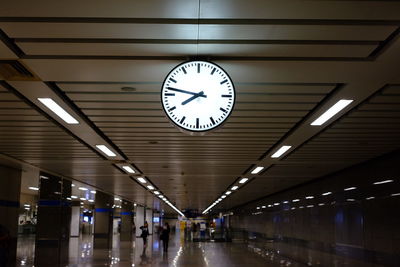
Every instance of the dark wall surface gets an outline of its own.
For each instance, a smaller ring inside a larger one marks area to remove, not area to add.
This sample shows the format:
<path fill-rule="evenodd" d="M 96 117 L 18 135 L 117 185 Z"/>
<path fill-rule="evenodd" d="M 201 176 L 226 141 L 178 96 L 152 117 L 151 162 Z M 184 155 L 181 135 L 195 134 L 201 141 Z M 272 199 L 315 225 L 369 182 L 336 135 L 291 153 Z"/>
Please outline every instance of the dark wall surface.
<path fill-rule="evenodd" d="M 400 266 L 400 152 L 395 152 L 377 159 L 363 163 L 298 187 L 276 194 L 238 208 L 233 211 L 234 215 L 230 219 L 231 226 L 235 233 L 243 233 L 248 243 L 263 253 L 270 255 L 274 253 L 281 255 L 300 263 L 325 266 Z M 373 184 L 384 180 L 392 180 L 392 182 Z"/>

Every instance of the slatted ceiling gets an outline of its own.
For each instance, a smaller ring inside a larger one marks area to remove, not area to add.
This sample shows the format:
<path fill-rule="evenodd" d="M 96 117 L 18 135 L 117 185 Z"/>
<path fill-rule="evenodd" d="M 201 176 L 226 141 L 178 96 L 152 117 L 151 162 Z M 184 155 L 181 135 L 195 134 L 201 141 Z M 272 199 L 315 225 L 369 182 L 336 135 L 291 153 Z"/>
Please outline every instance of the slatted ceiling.
<path fill-rule="evenodd" d="M 6 45 L 1 42 L 0 43 L 0 58 L 5 59 L 16 59 L 18 58 Z"/>
<path fill-rule="evenodd" d="M 372 41 L 383 40 L 395 30 L 396 30 L 396 26 L 373 26 L 369 25 L 365 26 L 345 25 L 200 25 L 200 39 L 239 39 L 262 40 L 331 40 L 357 40 Z"/>
<path fill-rule="evenodd" d="M 198 27 L 196 24 L 146 24 L 124 23 L 101 23 L 101 27 L 95 23 L 63 23 L 41 22 L 0 22 L 0 27 L 12 38 L 76 38 L 135 39 L 183 39 L 196 40 Z M 396 28 L 396 26 L 386 25 L 271 25 L 215 25 L 200 25 L 199 30 L 199 34 L 200 40 L 208 40 L 212 39 L 223 40 L 303 40 L 353 40 L 380 41 L 386 39 Z"/>
<path fill-rule="evenodd" d="M 116 56 L 183 56 L 196 53 L 209 56 L 217 55 L 224 56 L 247 56 L 270 57 L 367 57 L 378 45 L 347 45 L 346 44 L 336 45 L 329 44 L 325 45 L 319 45 L 307 44 L 305 45 L 297 44 L 286 45 L 280 44 L 202 44 L 198 45 L 194 44 L 153 44 L 149 40 L 147 44 L 132 44 L 110 43 L 44 43 L 16 42 L 26 54 L 33 55 L 69 55 Z"/>
<path fill-rule="evenodd" d="M 95 38 L 136 39 L 190 39 L 195 40 L 197 37 L 197 25 L 193 24 L 145 24 L 123 23 L 101 23 L 100 25 L 95 23 L 72 23 L 30 22 L 20 22 L 14 23 L 4 22 L 0 22 L 0 26 L 11 38 Z"/>
<path fill-rule="evenodd" d="M 310 1 L 300 3 L 283 1 L 210 1 L 164 1 L 160 0 L 111 2 L 104 0 L 96 0 L 96 8 L 87 8 L 94 3 L 72 0 L 67 3 L 48 2 L 41 4 L 20 0 L 6 1 L 0 10 L 0 29 L 6 33 L 26 55 L 19 60 L 45 81 L 55 82 L 92 122 L 128 156 L 128 160 L 139 168 L 180 208 L 204 208 L 265 153 L 290 132 L 289 136 L 298 132 L 292 128 L 313 110 L 339 83 L 346 84 L 328 97 L 333 98 L 342 92 L 356 100 L 364 94 L 347 88 L 368 78 L 374 85 L 390 83 L 389 77 L 396 77 L 398 40 L 393 36 L 399 25 L 399 3 L 388 1 Z M 389 86 L 380 94 L 358 108 L 314 138 L 304 136 L 309 142 L 295 151 L 223 202 L 222 206 L 229 207 L 278 191 L 369 157 L 398 148 L 399 85 Z M 35 164 L 103 188 L 107 191 L 125 196 L 144 204 L 156 205 L 159 201 L 109 163 L 56 127 L 52 127 L 36 112 L 0 88 L 0 151 L 16 148 L 11 154 Z M 226 68 L 233 78 L 237 92 L 237 104 L 232 115 L 222 128 L 205 136 L 190 136 L 182 133 L 169 123 L 160 105 L 159 91 L 164 77 L 181 60 L 126 60 L 123 56 L 137 55 L 190 57 L 195 54 L 228 58 L 217 63 Z M 51 56 L 42 59 L 39 55 L 72 55 L 71 58 L 57 59 Z M 98 55 L 99 59 L 72 58 L 76 55 Z M 230 60 L 230 56 L 250 56 L 255 59 Z M 0 59 L 4 59 L 4 44 L 0 41 Z M 135 87 L 135 92 L 124 92 L 121 87 Z M 386 76 L 371 71 L 376 65 Z M 100 60 L 101 56 L 121 55 L 117 57 Z M 276 61 L 261 57 L 279 57 Z M 348 152 L 346 156 L 341 156 L 342 150 Z M 342 61 L 349 56 L 352 61 Z M 197 47 L 197 33 L 200 39 Z"/>
<path fill-rule="evenodd" d="M 91 92 L 96 93 L 114 93 L 121 92 L 121 88 L 126 86 L 135 88 L 135 91 L 129 93 L 141 93 L 139 92 L 155 93 L 159 94 L 162 85 L 162 81 L 158 82 L 138 82 L 127 82 L 123 83 L 113 82 L 57 82 L 57 85 L 65 92 L 70 94 L 75 93 L 87 93 Z M 253 83 L 235 82 L 235 88 L 242 93 L 271 93 L 284 94 L 288 93 L 309 94 L 324 94 L 333 90 L 336 85 L 327 83 L 325 84 L 315 84 L 311 83 L 307 84 L 298 83 L 300 84 L 286 83 L 277 84 L 269 83 Z"/>

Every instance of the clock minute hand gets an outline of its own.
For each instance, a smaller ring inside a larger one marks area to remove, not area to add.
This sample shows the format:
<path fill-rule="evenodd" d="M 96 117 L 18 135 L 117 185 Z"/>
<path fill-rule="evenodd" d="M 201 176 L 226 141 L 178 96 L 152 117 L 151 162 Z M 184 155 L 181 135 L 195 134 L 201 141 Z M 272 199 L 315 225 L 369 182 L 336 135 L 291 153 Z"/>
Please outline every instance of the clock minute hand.
<path fill-rule="evenodd" d="M 184 90 L 171 87 L 167 87 L 167 89 L 174 91 L 175 91 L 179 92 L 193 95 L 197 95 L 198 93 L 188 91 Z"/>
<path fill-rule="evenodd" d="M 207 97 L 206 94 L 205 96 L 203 91 L 200 92 L 194 95 L 188 99 L 182 102 L 181 104 L 184 105 L 190 102 L 198 97 Z"/>

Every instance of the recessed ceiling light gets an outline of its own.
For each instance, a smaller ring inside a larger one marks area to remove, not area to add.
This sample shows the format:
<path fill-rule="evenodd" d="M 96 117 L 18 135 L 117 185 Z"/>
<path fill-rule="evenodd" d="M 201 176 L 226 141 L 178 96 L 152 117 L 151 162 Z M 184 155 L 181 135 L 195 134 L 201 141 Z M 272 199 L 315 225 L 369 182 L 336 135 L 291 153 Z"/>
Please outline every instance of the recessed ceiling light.
<path fill-rule="evenodd" d="M 226 198 L 226 195 L 222 195 L 221 198 Z"/>
<path fill-rule="evenodd" d="M 293 199 L 292 202 L 299 202 L 301 200 L 299 199 Z"/>
<path fill-rule="evenodd" d="M 346 199 L 347 201 L 351 201 L 349 202 L 355 201 L 355 199 Z"/>
<path fill-rule="evenodd" d="M 143 183 L 147 183 L 147 182 L 144 178 L 140 177 L 138 178 L 137 178 L 139 182 L 145 184 Z"/>
<path fill-rule="evenodd" d="M 37 187 L 27 187 L 31 190 L 37 191 L 40 189 Z"/>
<path fill-rule="evenodd" d="M 276 206 L 280 205 L 280 203 L 274 203 L 275 207 Z"/>
<path fill-rule="evenodd" d="M 75 184 L 71 184 L 72 187 L 75 187 Z"/>
<path fill-rule="evenodd" d="M 376 198 L 372 196 L 373 197 L 367 197 L 366 200 L 371 200 Z"/>
<path fill-rule="evenodd" d="M 79 187 L 79 190 L 85 191 L 89 190 L 87 188 L 83 187 Z"/>
<path fill-rule="evenodd" d="M 321 195 L 326 196 L 332 194 L 332 192 L 326 192 Z"/>
<path fill-rule="evenodd" d="M 65 198 L 68 200 L 73 200 L 69 197 Z"/>
<path fill-rule="evenodd" d="M 91 199 L 87 201 L 89 201 L 89 202 L 93 203 L 95 201 Z"/>
<path fill-rule="evenodd" d="M 241 184 L 243 184 L 247 182 L 248 180 L 248 178 L 243 178 L 238 182 Z"/>
<path fill-rule="evenodd" d="M 344 191 L 347 191 L 354 190 L 357 188 L 355 187 L 348 187 L 350 188 L 345 188 Z"/>
<path fill-rule="evenodd" d="M 77 199 L 79 197 L 75 196 L 71 196 L 71 199 Z"/>
<path fill-rule="evenodd" d="M 291 148 L 293 146 L 283 146 L 275 152 L 271 157 L 272 158 L 279 158 L 281 156 Z"/>
<path fill-rule="evenodd" d="M 237 190 L 238 188 L 238 186 L 234 186 L 230 189 L 233 190 Z"/>
<path fill-rule="evenodd" d="M 309 199 L 313 199 L 315 197 L 313 196 L 307 196 L 304 198 Z"/>
<path fill-rule="evenodd" d="M 318 206 L 324 206 L 326 204 L 322 203 L 319 203 Z"/>
<path fill-rule="evenodd" d="M 347 100 L 344 99 L 340 100 L 325 112 L 319 117 L 310 124 L 313 126 L 319 126 L 323 124 L 339 112 L 351 103 L 354 100 Z"/>
<path fill-rule="evenodd" d="M 263 209 L 267 208 L 265 207 L 267 206 L 262 206 Z"/>
<path fill-rule="evenodd" d="M 232 193 L 231 191 L 228 191 L 224 194 L 228 195 Z"/>
<path fill-rule="evenodd" d="M 130 173 L 134 174 L 132 173 L 135 173 L 135 170 L 134 170 L 129 166 L 125 165 L 121 167 L 127 172 Z"/>
<path fill-rule="evenodd" d="M 152 192 L 157 195 L 161 194 L 157 191 Z"/>
<path fill-rule="evenodd" d="M 97 145 L 95 146 L 105 154 L 110 157 L 114 157 L 117 155 L 106 146 L 104 145 Z"/>
<path fill-rule="evenodd" d="M 48 98 L 38 98 L 38 100 L 53 112 L 59 117 L 67 123 L 70 124 L 79 124 L 79 122 L 66 111 L 53 100 L 54 99 Z"/>
<path fill-rule="evenodd" d="M 92 194 L 96 194 L 96 192 L 97 191 L 94 190 L 90 191 Z"/>
<path fill-rule="evenodd" d="M 80 198 L 80 200 L 85 201 L 87 199 L 85 198 Z"/>
<path fill-rule="evenodd" d="M 218 199 L 218 201 L 222 201 L 222 197 Z"/>
<path fill-rule="evenodd" d="M 386 183 L 390 183 L 394 181 L 395 180 L 384 180 L 382 181 L 375 182 L 372 184 L 376 185 L 385 184 Z"/>
<path fill-rule="evenodd" d="M 390 195 L 392 196 L 400 196 L 400 193 L 394 193 L 392 194 Z"/>
<path fill-rule="evenodd" d="M 114 198 L 115 201 L 120 201 L 120 198 Z"/>
<path fill-rule="evenodd" d="M 151 190 L 154 190 L 155 188 L 153 186 L 149 185 L 146 187 Z"/>
<path fill-rule="evenodd" d="M 257 174 L 263 170 L 265 168 L 261 166 L 258 166 L 252 170 L 251 173 L 252 174 Z"/>
<path fill-rule="evenodd" d="M 284 204 L 287 204 L 289 202 L 287 201 L 283 201 Z"/>
<path fill-rule="evenodd" d="M 30 205 L 28 204 L 24 204 L 24 207 L 30 207 Z"/>

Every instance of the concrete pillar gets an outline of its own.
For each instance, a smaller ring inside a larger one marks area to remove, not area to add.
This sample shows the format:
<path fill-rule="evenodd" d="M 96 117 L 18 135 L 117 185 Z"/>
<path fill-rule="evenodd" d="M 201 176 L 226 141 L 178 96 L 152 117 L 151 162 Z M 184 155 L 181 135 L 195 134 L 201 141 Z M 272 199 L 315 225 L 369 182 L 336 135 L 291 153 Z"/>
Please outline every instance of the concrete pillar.
<path fill-rule="evenodd" d="M 38 210 L 36 234 L 35 261 L 35 266 L 64 266 L 68 264 L 68 251 L 71 214 L 71 203 L 68 199 L 71 195 L 71 182 L 45 173 L 41 173 L 39 183 L 39 193 Z"/>
<path fill-rule="evenodd" d="M 146 220 L 148 223 L 148 227 L 150 236 L 152 233 L 153 235 L 153 210 L 151 209 L 146 209 Z"/>
<path fill-rule="evenodd" d="M 110 195 L 97 190 L 96 195 L 95 203 L 94 226 L 94 248 L 111 248 L 112 244 L 112 237 L 113 217 L 113 213 L 112 206 L 114 202 L 114 198 Z"/>
<path fill-rule="evenodd" d="M 133 231 L 133 214 L 132 209 L 133 211 L 133 206 L 131 202 L 123 201 L 122 202 L 121 207 L 122 205 L 120 216 L 121 214 L 121 225 L 120 240 L 123 241 L 132 241 Z"/>
<path fill-rule="evenodd" d="M 136 225 L 136 237 L 139 237 L 141 235 L 141 231 L 140 227 L 144 225 L 145 219 L 145 208 L 141 206 L 137 205 L 139 206 L 136 206 L 135 227 Z"/>
<path fill-rule="evenodd" d="M 18 226 L 18 215 L 20 203 L 19 202 L 20 197 L 21 175 L 21 171 L 16 169 L 10 168 L 4 166 L 0 166 L 0 225 L 5 228 L 8 232 L 11 239 L 9 243 L 8 250 L 8 262 L 13 266 L 15 265 L 16 255 L 17 242 Z"/>

